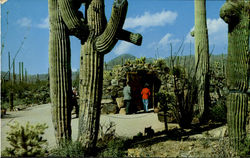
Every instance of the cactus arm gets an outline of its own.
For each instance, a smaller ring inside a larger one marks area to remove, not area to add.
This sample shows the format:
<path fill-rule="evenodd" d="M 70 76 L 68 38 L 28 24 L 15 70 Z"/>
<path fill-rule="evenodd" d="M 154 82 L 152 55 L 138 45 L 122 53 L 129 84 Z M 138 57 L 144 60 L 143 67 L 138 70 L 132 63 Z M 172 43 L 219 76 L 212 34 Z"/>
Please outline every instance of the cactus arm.
<path fill-rule="evenodd" d="M 194 30 L 190 32 L 190 35 L 193 37 L 195 37 L 195 31 Z"/>
<path fill-rule="evenodd" d="M 240 12 L 239 7 L 240 6 L 236 3 L 231 1 L 227 1 L 222 7 L 220 10 L 220 16 L 225 22 L 229 24 L 230 23 L 236 22 L 236 24 L 239 19 Z"/>
<path fill-rule="evenodd" d="M 58 1 L 60 12 L 64 22 L 69 30 L 71 35 L 73 35 L 82 40 L 84 40 L 88 37 L 89 31 L 88 25 L 84 22 L 83 14 L 79 11 L 77 10 L 79 9 L 81 4 L 80 0 L 58 0 Z"/>
<path fill-rule="evenodd" d="M 127 0 L 118 0 L 114 2 L 112 10 L 111 17 L 104 31 L 101 35 L 97 37 L 95 44 L 95 47 L 98 52 L 103 53 L 107 53 L 114 47 L 118 40 L 116 37 L 118 31 L 122 29 L 125 19 L 127 11 L 127 7 L 128 5 Z"/>
<path fill-rule="evenodd" d="M 142 35 L 137 33 L 133 33 L 126 30 L 123 30 L 122 28 L 122 30 L 118 32 L 117 37 L 119 40 L 123 40 L 134 44 L 140 46 L 142 42 Z"/>

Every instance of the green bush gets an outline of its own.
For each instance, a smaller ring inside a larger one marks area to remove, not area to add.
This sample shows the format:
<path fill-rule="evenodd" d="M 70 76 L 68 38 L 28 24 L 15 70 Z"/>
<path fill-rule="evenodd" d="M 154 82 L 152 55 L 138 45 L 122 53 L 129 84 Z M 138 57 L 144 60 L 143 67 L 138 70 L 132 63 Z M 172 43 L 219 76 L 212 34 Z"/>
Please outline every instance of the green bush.
<path fill-rule="evenodd" d="M 50 156 L 55 157 L 84 157 L 85 153 L 85 151 L 80 142 L 76 141 L 75 142 L 71 141 L 66 141 L 60 145 L 56 148 L 51 150 L 50 152 Z"/>
<path fill-rule="evenodd" d="M 126 155 L 126 140 L 121 138 L 116 138 L 108 142 L 107 147 L 101 152 L 99 156 L 102 157 L 125 157 Z"/>
<path fill-rule="evenodd" d="M 227 118 L 227 110 L 226 105 L 222 105 L 218 104 L 210 108 L 210 118 L 215 121 L 224 122 L 226 122 Z"/>
<path fill-rule="evenodd" d="M 6 147 L 2 153 L 2 156 L 15 157 L 21 157 L 40 156 L 44 156 L 47 151 L 46 147 L 47 143 L 47 140 L 43 139 L 42 135 L 44 134 L 44 130 L 49 127 L 45 124 L 40 124 L 32 125 L 28 122 L 25 127 L 21 125 L 17 122 L 16 122 L 12 125 L 9 124 L 10 128 L 10 132 L 7 132 L 7 141 L 10 143 L 11 147 Z"/>
<path fill-rule="evenodd" d="M 239 155 L 243 157 L 250 157 L 250 137 L 249 136 L 247 137 L 246 138 L 243 142 L 240 147 L 240 151 L 239 149 L 240 152 Z"/>
<path fill-rule="evenodd" d="M 1 88 L 1 98 L 2 104 L 10 102 L 9 101 L 9 93 L 11 90 L 14 94 L 14 106 L 20 105 L 39 104 L 44 104 L 49 102 L 50 100 L 48 81 L 39 81 L 41 82 L 31 83 L 24 83 L 26 82 L 20 83 L 12 84 L 8 82 L 2 83 Z"/>

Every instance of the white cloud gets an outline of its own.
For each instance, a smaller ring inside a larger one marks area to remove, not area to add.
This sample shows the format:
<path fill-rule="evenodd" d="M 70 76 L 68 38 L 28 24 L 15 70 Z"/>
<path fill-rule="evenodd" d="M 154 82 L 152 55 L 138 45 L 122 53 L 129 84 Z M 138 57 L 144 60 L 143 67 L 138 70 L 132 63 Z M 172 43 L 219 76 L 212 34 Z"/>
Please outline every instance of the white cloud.
<path fill-rule="evenodd" d="M 114 53 L 118 55 L 124 54 L 128 52 L 133 45 L 132 44 L 125 41 L 123 41 L 114 49 Z"/>
<path fill-rule="evenodd" d="M 153 42 L 147 47 L 150 48 L 166 48 L 170 46 L 170 44 L 175 45 L 181 41 L 180 39 L 174 38 L 173 39 L 173 34 L 169 33 L 165 34 L 159 41 L 160 42 Z"/>
<path fill-rule="evenodd" d="M 159 41 L 159 45 L 161 46 L 165 46 L 171 44 L 169 43 L 174 44 L 175 44 L 181 41 L 178 39 L 173 39 L 172 37 L 173 35 L 169 33 L 168 33 Z"/>
<path fill-rule="evenodd" d="M 0 3 L 3 4 L 8 1 L 6 0 L 1 0 Z"/>
<path fill-rule="evenodd" d="M 38 28 L 47 29 L 49 28 L 49 17 L 45 17 L 47 18 L 41 20 L 41 23 L 37 25 Z"/>
<path fill-rule="evenodd" d="M 73 68 L 72 67 L 72 72 L 77 72 L 78 70 L 79 69 Z"/>
<path fill-rule="evenodd" d="M 30 27 L 32 22 L 32 20 L 26 17 L 24 17 L 20 19 L 16 22 L 22 27 Z"/>
<path fill-rule="evenodd" d="M 176 12 L 168 11 L 164 11 L 164 10 L 161 12 L 153 13 L 145 12 L 144 15 L 140 16 L 136 16 L 135 18 L 126 18 L 125 24 L 124 25 L 124 29 L 132 28 L 133 29 L 137 29 L 141 31 L 145 30 L 147 28 L 159 26 L 163 26 L 167 24 L 171 24 L 174 23 L 178 15 Z"/>
<path fill-rule="evenodd" d="M 208 17 L 207 22 L 208 32 L 209 40 L 209 44 L 226 44 L 227 42 L 227 25 L 221 18 L 215 19 L 209 19 Z M 194 31 L 194 27 L 193 27 L 186 36 L 185 43 L 189 43 L 191 41 L 193 44 L 194 42 L 194 37 L 191 37 L 190 33 L 193 29 Z"/>

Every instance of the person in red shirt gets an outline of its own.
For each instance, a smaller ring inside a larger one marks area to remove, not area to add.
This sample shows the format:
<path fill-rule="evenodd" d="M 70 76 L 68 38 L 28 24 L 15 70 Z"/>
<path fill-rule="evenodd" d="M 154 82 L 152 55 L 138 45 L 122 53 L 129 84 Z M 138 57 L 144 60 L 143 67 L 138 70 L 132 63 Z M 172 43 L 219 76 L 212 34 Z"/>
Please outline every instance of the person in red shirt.
<path fill-rule="evenodd" d="M 148 112 L 148 99 L 151 94 L 149 88 L 148 89 L 148 85 L 146 82 L 145 87 L 146 88 L 143 88 L 141 92 L 143 105 L 144 105 L 144 111 L 147 112 Z"/>

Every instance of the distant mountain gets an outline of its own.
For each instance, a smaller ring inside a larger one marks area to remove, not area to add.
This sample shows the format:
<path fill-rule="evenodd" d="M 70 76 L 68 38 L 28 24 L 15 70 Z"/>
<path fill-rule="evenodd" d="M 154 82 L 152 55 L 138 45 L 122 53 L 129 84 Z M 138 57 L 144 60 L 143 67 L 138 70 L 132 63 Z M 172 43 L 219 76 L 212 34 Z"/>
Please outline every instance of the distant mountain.
<path fill-rule="evenodd" d="M 123 54 L 113 59 L 106 63 L 107 67 L 107 69 L 111 69 L 114 67 L 112 66 L 124 64 L 128 59 L 131 60 L 135 60 L 136 58 L 136 57 L 130 54 Z"/>

